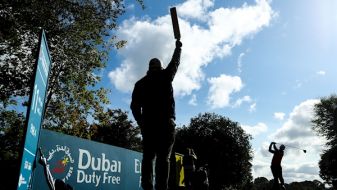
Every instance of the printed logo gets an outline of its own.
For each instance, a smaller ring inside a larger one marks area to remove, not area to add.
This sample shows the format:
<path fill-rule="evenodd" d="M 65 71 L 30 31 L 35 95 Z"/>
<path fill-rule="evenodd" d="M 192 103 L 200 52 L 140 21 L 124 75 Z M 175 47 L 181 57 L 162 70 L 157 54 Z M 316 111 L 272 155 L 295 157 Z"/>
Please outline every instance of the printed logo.
<path fill-rule="evenodd" d="M 48 156 L 47 161 L 49 168 L 54 179 L 60 179 L 64 181 L 66 181 L 70 178 L 72 174 L 74 169 L 73 168 L 74 160 L 71 155 L 70 149 L 66 146 L 64 146 L 56 145 L 56 147 L 48 152 Z"/>

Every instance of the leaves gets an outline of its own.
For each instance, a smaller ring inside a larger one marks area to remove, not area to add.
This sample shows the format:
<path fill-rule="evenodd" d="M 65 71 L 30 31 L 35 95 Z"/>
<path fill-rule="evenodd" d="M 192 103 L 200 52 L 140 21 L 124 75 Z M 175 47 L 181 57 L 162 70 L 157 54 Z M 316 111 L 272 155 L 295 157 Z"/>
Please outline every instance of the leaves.
<path fill-rule="evenodd" d="M 46 102 L 46 111 L 43 123 L 44 127 L 79 137 L 91 139 L 93 135 L 100 137 L 107 135 L 102 142 L 112 142 L 108 137 L 112 136 L 114 140 L 123 139 L 116 144 L 134 149 L 139 149 L 139 141 L 137 128 L 130 127 L 128 122 L 118 120 L 112 121 L 104 132 L 113 132 L 112 134 L 102 133 L 100 130 L 104 125 L 94 120 L 97 115 L 106 115 L 105 107 L 109 102 L 106 94 L 108 90 L 96 86 L 102 77 L 97 74 L 106 67 L 109 51 L 116 48 L 122 48 L 126 42 L 118 40 L 115 34 L 117 27 L 117 18 L 125 12 L 124 0 L 116 0 L 110 1 L 100 0 L 3 0 L 0 3 L 0 109 L 0 128 L 0 160 L 17 160 L 20 147 L 19 144 L 22 139 L 25 119 L 23 114 L 14 110 L 12 105 L 17 105 L 14 109 L 23 111 L 29 103 L 23 101 L 28 99 L 33 78 L 33 71 L 37 56 L 38 40 L 41 29 L 45 30 L 52 62 L 52 66 L 50 74 Z M 16 187 L 17 181 L 9 179 L 15 179 L 16 172 L 7 176 L 6 182 L 10 181 L 12 185 L 11 189 Z M 19 166 L 16 162 L 8 167 L 7 162 L 3 162 L 8 171 L 17 171 L 13 166 Z M 112 122 L 120 122 L 122 128 L 125 132 L 117 133 L 113 131 L 120 126 Z M 137 0 L 143 7 L 143 0 Z M 21 108 L 17 103 L 22 103 Z M 8 188 L 5 183 L 4 189 Z M 120 114 L 121 118 L 126 118 Z"/>
<path fill-rule="evenodd" d="M 321 156 L 321 160 L 319 161 L 320 173 L 320 177 L 324 180 L 329 184 L 331 185 L 333 182 L 333 180 L 336 180 L 337 172 L 337 146 L 335 146 L 325 151 L 324 152 Z"/>
<path fill-rule="evenodd" d="M 25 118 L 22 113 L 19 113 L 19 114 L 12 110 L 8 111 L 3 109 L 3 107 L 0 107 L 0 161 L 17 159 L 19 155 L 18 155 L 20 148 L 20 141 L 23 134 L 24 125 L 25 121 Z"/>
<path fill-rule="evenodd" d="M 337 96 L 335 95 L 331 95 L 330 97 L 322 98 L 320 102 L 321 103 L 316 104 L 314 108 L 315 116 L 313 120 L 312 121 L 314 125 L 313 129 L 315 130 L 321 135 L 327 138 L 328 142 L 328 145 L 332 146 L 337 144 L 337 140 Z"/>
<path fill-rule="evenodd" d="M 234 122 L 225 117 L 211 113 L 207 113 L 203 114 L 200 114 L 196 117 L 191 119 L 190 125 L 188 127 L 184 127 L 177 132 L 176 147 L 177 152 L 183 153 L 184 149 L 187 147 L 193 148 L 198 156 L 198 165 L 201 166 L 208 163 L 210 173 L 209 179 L 213 189 L 220 189 L 225 186 L 227 187 L 231 186 L 240 189 L 251 182 L 252 178 L 251 171 L 251 165 L 252 153 L 249 141 L 252 138 L 244 132 L 237 122 Z"/>
<path fill-rule="evenodd" d="M 313 128 L 319 135 L 324 136 L 327 140 L 327 144 L 329 148 L 321 155 L 321 159 L 319 163 L 320 171 L 320 176 L 328 183 L 330 184 L 334 181 L 332 180 L 337 178 L 337 147 L 337 95 L 332 95 L 328 97 L 321 98 L 320 102 L 315 105 L 314 110 L 314 117 L 312 120 Z"/>
<path fill-rule="evenodd" d="M 124 5 L 122 0 L 108 1 L 103 0 L 85 1 L 80 0 L 68 1 L 64 0 L 46 1 L 39 0 L 21 1 L 14 1 L 6 0 L 1 2 L 0 10 L 1 18 L 0 22 L 5 25 L 0 30 L 0 58 L 1 62 L 0 67 L 0 99 L 4 106 L 10 105 L 19 97 L 25 97 L 29 95 L 35 61 L 36 53 L 38 46 L 38 38 L 41 28 L 45 29 L 52 61 L 52 66 L 49 79 L 49 89 L 47 93 L 44 126 L 51 128 L 63 127 L 69 133 L 85 138 L 84 129 L 89 127 L 87 120 L 95 112 L 103 110 L 103 106 L 109 102 L 106 96 L 107 90 L 95 87 L 101 76 L 95 74 L 106 66 L 108 52 L 113 48 L 121 48 L 126 41 L 118 41 L 113 31 L 117 28 L 116 20 L 124 11 Z M 84 128 L 78 131 L 75 127 Z M 68 131 L 75 129 L 76 133 Z"/>
<path fill-rule="evenodd" d="M 140 151 L 141 149 L 140 128 L 133 127 L 132 123 L 128 118 L 127 113 L 119 109 L 113 110 L 109 109 L 105 112 L 101 112 L 96 114 L 96 119 L 99 123 L 93 123 L 91 131 L 92 135 L 92 139 L 97 141 L 102 142 L 116 146 L 123 147 L 129 149 Z"/>

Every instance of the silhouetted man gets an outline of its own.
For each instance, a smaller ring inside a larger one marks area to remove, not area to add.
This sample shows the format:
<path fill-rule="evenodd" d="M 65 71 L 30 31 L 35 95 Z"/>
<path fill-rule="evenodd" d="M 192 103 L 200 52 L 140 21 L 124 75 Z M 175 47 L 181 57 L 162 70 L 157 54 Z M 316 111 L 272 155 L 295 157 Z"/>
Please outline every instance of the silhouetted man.
<path fill-rule="evenodd" d="M 202 167 L 199 167 L 197 171 L 195 172 L 194 177 L 193 190 L 208 190 L 209 188 L 208 174 L 207 169 L 207 165 L 206 165 Z"/>
<path fill-rule="evenodd" d="M 141 183 L 144 190 L 153 190 L 153 162 L 156 157 L 155 172 L 155 190 L 167 190 L 168 186 L 168 180 L 170 165 L 170 156 L 175 138 L 175 103 L 173 95 L 173 91 L 172 82 L 177 71 L 180 62 L 181 48 L 182 44 L 178 39 L 176 42 L 176 47 L 172 59 L 166 68 L 164 70 L 159 59 L 155 58 L 151 59 L 149 63 L 149 68 L 146 76 L 139 80 L 135 85 L 132 95 L 131 109 L 134 117 L 137 123 L 140 127 L 143 139 L 142 179 Z"/>
<path fill-rule="evenodd" d="M 195 154 L 193 149 L 191 148 L 187 148 L 183 158 L 184 174 L 184 183 L 187 190 L 191 190 L 193 185 L 192 184 L 194 174 L 196 169 L 195 162 L 197 160 L 197 156 Z"/>
<path fill-rule="evenodd" d="M 275 142 L 271 142 L 271 143 L 269 147 L 269 152 L 274 153 L 271 164 L 271 169 L 274 179 L 274 184 L 273 189 L 277 188 L 277 190 L 279 186 L 279 182 L 277 181 L 280 181 L 282 190 L 283 189 L 285 189 L 284 184 L 284 180 L 282 174 L 282 170 L 281 163 L 284 153 L 285 146 L 283 145 L 280 146 L 280 149 L 277 148 Z M 274 150 L 272 150 L 272 145 L 273 147 Z"/>

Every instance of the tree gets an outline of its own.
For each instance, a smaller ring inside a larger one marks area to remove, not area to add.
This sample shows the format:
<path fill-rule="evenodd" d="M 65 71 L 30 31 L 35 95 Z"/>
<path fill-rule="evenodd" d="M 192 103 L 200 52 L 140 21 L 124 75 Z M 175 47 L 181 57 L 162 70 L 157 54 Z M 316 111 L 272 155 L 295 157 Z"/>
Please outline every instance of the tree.
<path fill-rule="evenodd" d="M 46 112 L 44 125 L 48 127 L 64 127 L 71 130 L 77 127 L 88 128 L 86 119 L 95 112 L 102 111 L 102 104 L 108 103 L 105 89 L 94 87 L 101 78 L 95 73 L 106 66 L 109 50 L 122 47 L 126 42 L 117 40 L 114 31 L 117 27 L 117 18 L 125 11 L 123 0 L 108 1 L 104 0 L 76 0 L 72 1 L 62 0 L 45 1 L 41 0 L 19 1 L 5 0 L 0 3 L 1 24 L 0 35 L 0 92 L 0 99 L 5 108 L 12 102 L 19 100 L 29 95 L 35 56 L 38 45 L 37 41 L 41 28 L 45 29 L 52 60 L 52 66 L 46 102 Z M 142 0 L 137 0 L 142 4 Z M 80 136 L 83 134 L 75 134 Z"/>
<path fill-rule="evenodd" d="M 319 162 L 320 173 L 320 177 L 328 183 L 328 184 L 336 186 L 337 185 L 332 183 L 336 183 L 337 177 L 337 146 L 334 146 L 329 149 L 324 151 L 325 152 L 321 155 L 321 159 Z"/>
<path fill-rule="evenodd" d="M 0 167 L 1 171 L 5 171 L 0 173 L 0 179 L 3 179 L 1 183 L 1 187 L 5 189 L 14 189 L 17 184 L 17 179 L 18 171 L 20 168 L 20 164 L 18 164 L 18 157 L 21 150 L 20 143 L 20 138 L 23 133 L 23 128 L 25 120 L 23 113 L 18 113 L 12 110 L 5 110 L 1 104 L 0 107 Z"/>
<path fill-rule="evenodd" d="M 253 184 L 253 188 L 251 189 L 256 190 L 263 190 L 272 189 L 272 182 L 271 184 L 269 180 L 268 182 L 268 179 L 264 177 L 259 177 L 255 179 Z"/>
<path fill-rule="evenodd" d="M 320 102 L 315 105 L 314 110 L 314 117 L 312 121 L 314 125 L 313 129 L 323 136 L 328 140 L 327 145 L 332 146 L 337 145 L 337 95 L 332 95 L 328 97 L 321 98 Z"/>
<path fill-rule="evenodd" d="M 232 121 L 225 117 L 211 113 L 206 113 L 202 115 L 200 114 L 196 117 L 191 119 L 191 121 L 188 127 L 183 127 L 177 131 L 176 142 L 176 152 L 183 152 L 186 147 L 193 148 L 197 154 L 199 167 L 208 164 L 209 174 L 210 188 L 215 190 L 230 187 L 237 189 L 243 189 L 248 188 L 252 181 L 251 167 L 252 153 L 250 142 L 251 136 L 245 133 L 238 123 Z"/>
<path fill-rule="evenodd" d="M 320 135 L 321 135 L 327 139 L 326 145 L 328 149 L 324 151 L 322 155 L 321 154 L 321 159 L 319 163 L 320 171 L 320 177 L 324 180 L 331 185 L 337 178 L 337 95 L 332 95 L 328 97 L 321 98 L 320 102 L 314 106 L 314 117 L 312 120 L 313 125 L 313 129 Z"/>
<path fill-rule="evenodd" d="M 33 70 L 38 47 L 38 39 L 41 29 L 45 30 L 52 61 L 52 66 L 49 79 L 49 87 L 45 104 L 46 110 L 43 126 L 47 128 L 84 138 L 90 138 L 91 125 L 88 118 L 93 118 L 95 114 L 104 113 L 104 105 L 109 102 L 106 96 L 107 90 L 96 86 L 100 79 L 98 72 L 106 66 L 109 51 L 122 47 L 127 41 L 116 39 L 115 32 L 117 25 L 117 18 L 125 12 L 124 0 L 24 0 L 1 0 L 0 5 L 0 108 L 0 122 L 1 126 L 0 137 L 0 156 L 1 162 L 5 167 L 0 167 L 4 171 L 14 171 L 13 167 L 8 167 L 7 161 L 14 161 L 14 166 L 18 166 L 17 160 L 20 147 L 19 143 L 22 139 L 25 117 L 25 111 L 33 77 Z M 16 179 L 6 172 L 5 181 Z M 143 6 L 142 0 L 137 0 Z"/>
<path fill-rule="evenodd" d="M 0 137 L 1 171 L 11 171 L 13 175 L 6 172 L 4 178 L 6 182 L 15 180 L 17 173 L 15 167 L 20 166 L 17 162 L 19 148 L 18 144 L 22 138 L 24 123 L 24 113 L 17 111 L 26 109 L 28 97 L 31 89 L 35 59 L 38 47 L 38 39 L 41 29 L 45 30 L 52 61 L 52 66 L 49 79 L 49 86 L 45 103 L 46 111 L 43 126 L 55 130 L 85 138 L 90 138 L 91 132 L 89 118 L 93 118 L 95 114 L 104 113 L 104 104 L 107 104 L 106 89 L 95 87 L 100 80 L 100 76 L 96 73 L 106 66 L 109 51 L 123 47 L 126 41 L 117 39 L 114 32 L 117 28 L 117 18 L 125 12 L 124 0 L 24 0 L 1 0 L 0 5 L 0 98 L 1 113 L 0 122 L 1 126 Z M 15 188 L 17 182 L 13 181 L 10 186 Z M 137 0 L 143 6 L 142 0 Z M 7 188 L 6 183 L 1 186 Z M 6 161 L 15 161 L 10 164 Z M 18 107 L 13 110 L 13 105 Z"/>
<path fill-rule="evenodd" d="M 99 113 L 95 116 L 98 123 L 93 124 L 91 130 L 91 139 L 97 141 L 125 148 L 130 149 L 137 151 L 141 151 L 141 146 L 140 129 L 132 126 L 132 121 L 128 120 L 128 114 L 119 109 L 115 110 L 108 109 L 105 113 Z"/>
<path fill-rule="evenodd" d="M 297 190 L 323 190 L 327 189 L 325 188 L 323 183 L 317 180 L 315 180 L 311 181 L 293 182 L 289 184 L 285 184 L 286 189 Z M 269 181 L 265 178 L 263 177 L 259 177 L 254 180 L 253 188 L 251 189 L 256 190 L 267 190 L 272 189 L 273 183 L 273 179 Z"/>
<path fill-rule="evenodd" d="M 0 107 L 0 162 L 4 161 L 18 158 L 18 154 L 20 149 L 20 141 L 21 139 L 17 136 L 22 136 L 23 132 L 23 130 L 22 126 L 24 126 L 25 118 L 22 113 L 19 113 L 19 114 L 14 111 L 8 111 L 3 109 L 3 107 Z"/>

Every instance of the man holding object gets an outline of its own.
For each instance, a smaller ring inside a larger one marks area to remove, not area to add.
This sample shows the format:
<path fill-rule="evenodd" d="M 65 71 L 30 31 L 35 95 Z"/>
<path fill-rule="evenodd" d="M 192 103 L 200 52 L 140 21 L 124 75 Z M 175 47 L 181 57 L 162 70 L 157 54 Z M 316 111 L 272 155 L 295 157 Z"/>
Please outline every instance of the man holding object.
<path fill-rule="evenodd" d="M 153 190 L 153 161 L 156 160 L 155 167 L 155 190 L 167 190 L 168 186 L 168 182 L 170 161 L 170 157 L 175 138 L 175 103 L 173 95 L 173 91 L 172 82 L 177 71 L 180 61 L 182 43 L 177 38 L 176 43 L 176 47 L 172 59 L 166 68 L 163 70 L 160 60 L 156 58 L 151 59 L 149 63 L 149 68 L 145 77 L 139 80 L 135 85 L 132 95 L 131 109 L 134 117 L 140 127 L 143 139 L 143 149 L 142 172 L 141 184 L 144 190 Z"/>
<path fill-rule="evenodd" d="M 170 11 L 172 23 L 174 35 L 175 39 L 179 40 L 181 37 L 180 32 L 178 19 L 176 9 L 177 8 L 174 7 L 170 8 Z"/>
<path fill-rule="evenodd" d="M 279 180 L 281 184 L 281 189 L 285 189 L 283 176 L 282 175 L 282 170 L 281 163 L 284 153 L 285 146 L 283 145 L 280 146 L 280 149 L 277 148 L 275 142 L 271 142 L 271 143 L 269 147 L 269 152 L 274 154 L 272 160 L 271 164 L 271 168 L 274 179 L 273 189 L 279 189 Z M 273 150 L 272 148 L 273 146 Z"/>
<path fill-rule="evenodd" d="M 143 139 L 143 149 L 142 172 L 141 185 L 144 190 L 153 190 L 153 161 L 156 160 L 155 167 L 155 190 L 167 190 L 170 170 L 170 157 L 175 138 L 175 104 L 172 83 L 180 63 L 180 59 L 182 43 L 180 41 L 180 31 L 175 7 L 170 9 L 174 33 L 175 38 L 176 40 L 174 53 L 170 62 L 164 70 L 159 59 L 155 58 L 151 59 L 149 63 L 149 68 L 146 76 L 141 79 L 136 83 L 132 94 L 131 109 L 134 117 L 141 130 L 141 132 Z"/>

